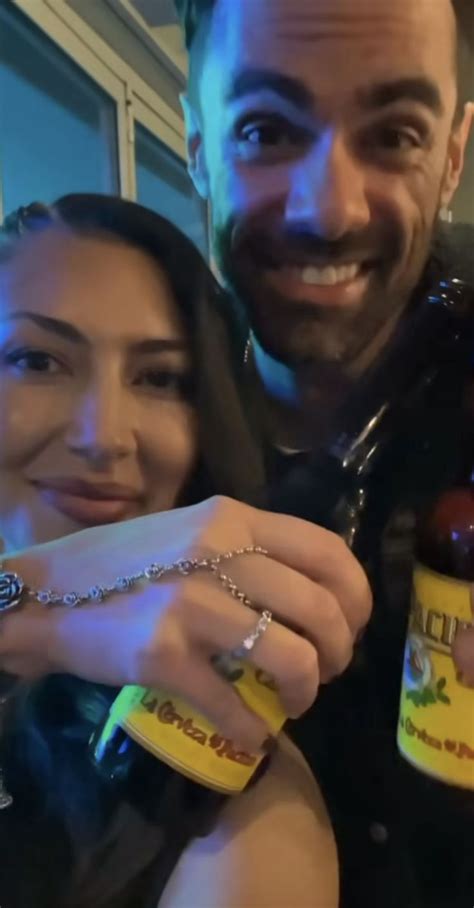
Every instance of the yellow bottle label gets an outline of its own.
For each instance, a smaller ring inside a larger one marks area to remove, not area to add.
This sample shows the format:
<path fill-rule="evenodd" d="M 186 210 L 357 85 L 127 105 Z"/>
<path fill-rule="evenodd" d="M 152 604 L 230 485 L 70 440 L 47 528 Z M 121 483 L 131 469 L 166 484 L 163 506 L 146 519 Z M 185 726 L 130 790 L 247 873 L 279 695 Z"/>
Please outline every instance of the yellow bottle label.
<path fill-rule="evenodd" d="M 166 691 L 148 689 L 136 686 L 124 687 L 112 706 L 109 720 L 118 724 L 141 746 L 184 775 L 215 790 L 234 795 L 243 790 L 263 758 L 263 754 L 252 754 L 239 750 L 232 741 L 221 736 L 207 719 L 182 699 Z M 228 676 L 247 705 L 264 719 L 272 734 L 279 732 L 286 718 L 274 682 L 262 671 L 248 663 L 234 661 Z"/>
<path fill-rule="evenodd" d="M 397 738 L 399 750 L 406 759 L 422 771 L 449 784 L 474 790 L 474 690 L 465 684 L 457 671 L 452 658 L 452 645 L 458 629 L 473 624 L 472 588 L 470 584 L 434 572 L 418 564 L 414 573 L 413 594 L 404 662 L 398 732 Z"/>

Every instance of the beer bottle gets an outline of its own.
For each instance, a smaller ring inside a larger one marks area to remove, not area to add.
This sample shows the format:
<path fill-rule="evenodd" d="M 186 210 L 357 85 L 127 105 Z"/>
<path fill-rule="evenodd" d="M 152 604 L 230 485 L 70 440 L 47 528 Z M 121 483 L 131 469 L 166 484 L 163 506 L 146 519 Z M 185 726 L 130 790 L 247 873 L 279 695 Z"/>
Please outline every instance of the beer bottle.
<path fill-rule="evenodd" d="M 209 721 L 180 697 L 169 691 L 127 685 L 120 693 L 114 702 L 104 723 L 93 735 L 90 742 L 91 756 L 100 774 L 111 781 L 125 781 L 138 766 L 151 768 L 155 777 L 166 778 L 170 767 L 193 781 L 222 794 L 236 794 L 245 788 L 265 756 L 264 752 L 253 754 L 243 751 L 230 740 L 219 734 Z M 275 685 L 270 677 L 250 663 L 245 663 L 231 657 L 214 661 L 218 670 L 231 683 L 235 685 L 242 699 L 264 719 L 272 735 L 279 732 L 286 718 Z M 155 759 L 149 761 L 150 753 Z M 152 784 L 148 776 L 147 785 Z"/>
<path fill-rule="evenodd" d="M 474 618 L 474 433 L 463 442 L 464 449 L 457 478 L 422 514 L 418 522 L 416 561 L 413 583 L 413 594 L 404 661 L 398 736 L 398 746 L 401 753 L 415 768 L 447 785 L 474 790 L 474 690 L 456 669 L 452 656 L 452 644 L 459 629 L 473 625 Z"/>

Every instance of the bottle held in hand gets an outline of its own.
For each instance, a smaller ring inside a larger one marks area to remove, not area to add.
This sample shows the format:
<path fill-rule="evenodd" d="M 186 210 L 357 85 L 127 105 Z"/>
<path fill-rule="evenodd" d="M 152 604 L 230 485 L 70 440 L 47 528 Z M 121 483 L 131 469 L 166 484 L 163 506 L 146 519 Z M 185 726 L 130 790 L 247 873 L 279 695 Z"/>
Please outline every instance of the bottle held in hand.
<path fill-rule="evenodd" d="M 417 562 L 414 573 L 412 602 L 404 660 L 398 733 L 398 746 L 402 756 L 420 771 L 448 785 L 474 790 L 474 690 L 457 670 L 452 655 L 452 646 L 458 629 L 473 625 L 474 618 L 474 439 L 467 445 L 467 458 L 456 483 L 440 495 L 420 520 L 418 529 Z"/>
<path fill-rule="evenodd" d="M 264 752 L 250 753 L 240 749 L 237 744 L 219 734 L 218 730 L 202 715 L 181 698 L 168 691 L 147 689 L 139 686 L 125 686 L 112 705 L 107 719 L 91 740 L 91 756 L 99 772 L 108 780 L 126 780 L 136 760 L 143 761 L 143 752 L 153 759 L 146 762 L 150 769 L 158 760 L 197 783 L 224 794 L 237 794 L 247 786 L 265 756 Z M 253 664 L 227 658 L 215 660 L 216 670 L 235 686 L 245 703 L 264 719 L 272 735 L 277 735 L 286 720 L 273 680 Z"/>

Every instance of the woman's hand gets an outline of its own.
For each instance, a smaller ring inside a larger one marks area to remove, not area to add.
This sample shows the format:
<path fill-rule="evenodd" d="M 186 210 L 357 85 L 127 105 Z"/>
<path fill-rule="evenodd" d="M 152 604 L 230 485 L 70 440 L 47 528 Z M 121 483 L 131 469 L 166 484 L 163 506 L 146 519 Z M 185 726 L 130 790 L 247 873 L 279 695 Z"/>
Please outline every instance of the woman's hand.
<path fill-rule="evenodd" d="M 8 558 L 8 569 L 18 572 L 30 587 L 83 592 L 93 585 L 111 583 L 118 577 L 138 571 L 153 562 L 167 565 L 179 559 L 211 557 L 230 550 L 256 545 L 268 550 L 268 556 L 247 554 L 225 562 L 223 569 L 259 610 L 270 609 L 274 618 L 249 657 L 276 680 L 285 709 L 294 718 L 310 707 L 320 685 L 343 671 L 351 659 L 354 640 L 370 615 L 371 595 L 364 571 L 338 536 L 296 518 L 260 511 L 229 499 L 214 498 L 199 505 L 105 527 L 96 527 Z M 131 683 L 166 688 L 184 697 L 211 720 L 224 735 L 255 751 L 267 735 L 263 721 L 245 706 L 233 687 L 216 674 L 209 661 L 212 655 L 235 649 L 255 626 L 258 614 L 230 596 L 210 571 L 198 571 L 185 577 L 175 573 L 156 583 L 141 583 L 126 594 L 118 594 L 102 603 L 70 609 L 63 607 L 45 608 L 31 601 L 3 618 L 0 627 L 0 662 L 4 670 L 26 676 L 65 671 L 94 681 L 118 686 Z"/>

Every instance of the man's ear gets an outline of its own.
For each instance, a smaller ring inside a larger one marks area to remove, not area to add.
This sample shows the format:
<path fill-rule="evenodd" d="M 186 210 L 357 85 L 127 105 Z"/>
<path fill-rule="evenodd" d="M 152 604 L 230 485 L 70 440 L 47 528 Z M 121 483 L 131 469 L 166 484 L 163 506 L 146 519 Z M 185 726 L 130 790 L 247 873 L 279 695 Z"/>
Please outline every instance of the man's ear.
<path fill-rule="evenodd" d="M 200 196 L 207 201 L 209 192 L 208 185 L 208 177 L 203 144 L 202 131 L 199 116 L 186 94 L 181 94 L 180 99 L 185 123 L 186 145 L 188 164 L 188 171 L 196 189 Z"/>
<path fill-rule="evenodd" d="M 452 131 L 449 142 L 448 157 L 448 162 L 441 199 L 441 203 L 443 207 L 449 207 L 454 194 L 458 187 L 461 179 L 464 163 L 465 153 L 472 125 L 474 112 L 474 103 L 470 103 L 465 104 L 463 115 L 460 121 Z"/>

